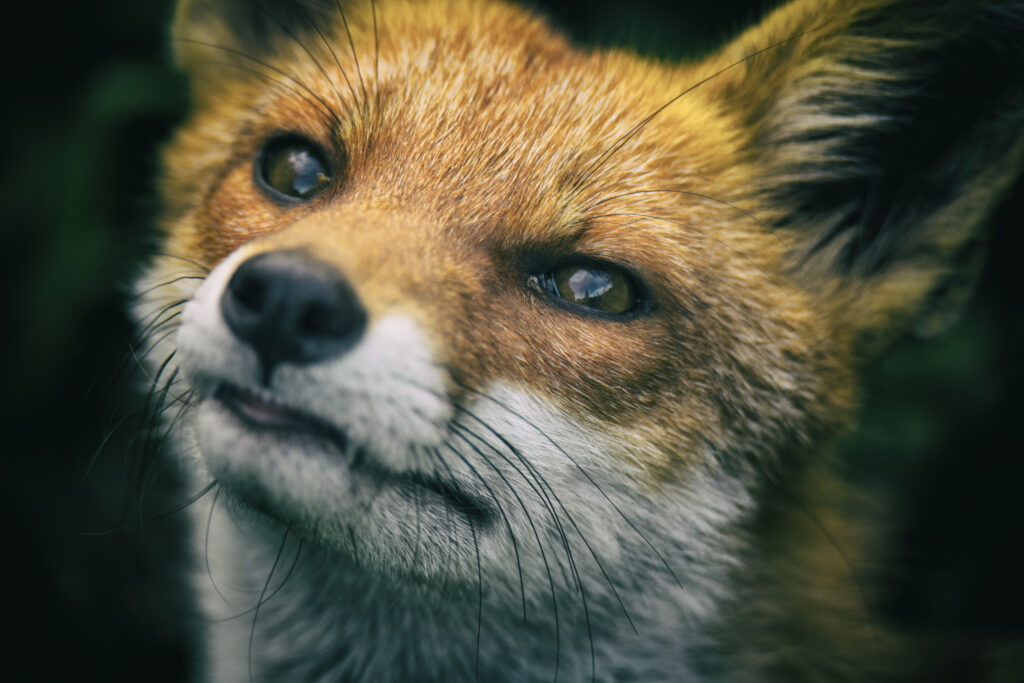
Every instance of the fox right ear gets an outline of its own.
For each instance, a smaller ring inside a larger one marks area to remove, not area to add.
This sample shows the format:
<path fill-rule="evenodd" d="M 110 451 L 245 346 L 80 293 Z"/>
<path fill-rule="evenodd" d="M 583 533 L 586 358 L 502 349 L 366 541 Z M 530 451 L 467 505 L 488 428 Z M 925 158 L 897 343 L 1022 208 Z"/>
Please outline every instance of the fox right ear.
<path fill-rule="evenodd" d="M 914 0 L 797 0 L 785 4 L 720 52 L 706 66 L 708 77 L 704 95 L 734 121 L 745 157 L 756 170 L 748 185 L 789 253 L 786 269 L 833 317 L 836 333 L 849 337 L 865 357 L 874 354 L 890 338 L 910 329 L 923 333 L 940 331 L 967 297 L 984 250 L 984 223 L 1020 172 L 1024 158 L 1024 0 L 976 0 L 929 2 Z"/>
<path fill-rule="evenodd" d="M 292 40 L 312 30 L 330 14 L 343 11 L 343 3 L 330 0 L 180 0 L 175 13 L 172 32 L 174 52 L 178 62 L 189 73 L 194 74 L 210 64 L 233 64 L 243 69 L 261 69 L 260 62 L 280 48 L 283 40 Z"/>

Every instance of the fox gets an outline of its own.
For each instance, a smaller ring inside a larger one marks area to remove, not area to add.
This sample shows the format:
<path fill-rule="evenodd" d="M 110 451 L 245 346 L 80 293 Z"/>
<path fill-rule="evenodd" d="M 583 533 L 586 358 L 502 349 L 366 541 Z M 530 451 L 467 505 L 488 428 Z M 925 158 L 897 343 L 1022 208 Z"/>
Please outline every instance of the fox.
<path fill-rule="evenodd" d="M 153 388 L 164 402 L 170 445 L 196 493 L 190 508 L 202 681 L 912 681 L 928 648 L 875 614 L 857 568 L 870 565 L 878 526 L 869 494 L 849 486 L 833 465 L 836 443 L 855 426 L 864 371 L 899 337 L 945 330 L 964 306 L 985 253 L 987 221 L 1024 167 L 1024 1 L 791 0 L 702 59 L 677 63 L 574 42 L 537 11 L 503 0 L 179 0 L 171 29 L 174 58 L 188 79 L 192 111 L 162 152 L 160 247 L 135 286 Z"/>

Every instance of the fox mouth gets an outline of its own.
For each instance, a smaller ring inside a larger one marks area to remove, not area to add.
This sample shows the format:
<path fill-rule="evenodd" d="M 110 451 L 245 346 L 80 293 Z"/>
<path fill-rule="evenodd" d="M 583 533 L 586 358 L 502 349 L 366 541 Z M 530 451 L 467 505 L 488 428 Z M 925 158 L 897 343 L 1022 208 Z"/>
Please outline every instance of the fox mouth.
<path fill-rule="evenodd" d="M 327 444 L 331 450 L 343 455 L 340 459 L 347 468 L 376 480 L 378 486 L 389 483 L 408 492 L 417 505 L 423 501 L 423 489 L 437 495 L 448 509 L 463 514 L 482 527 L 493 521 L 494 513 L 490 506 L 477 496 L 466 491 L 453 480 L 449 481 L 425 472 L 394 472 L 373 464 L 365 449 L 353 443 L 344 430 L 321 419 L 291 407 L 268 390 L 246 388 L 223 382 L 215 390 L 213 398 L 250 430 L 257 432 L 274 432 L 312 438 Z"/>
<path fill-rule="evenodd" d="M 230 384 L 220 384 L 213 397 L 250 428 L 262 430 L 308 433 L 328 440 L 344 453 L 348 451 L 349 441 L 344 432 L 313 416 L 290 407 L 269 391 L 249 389 Z"/>

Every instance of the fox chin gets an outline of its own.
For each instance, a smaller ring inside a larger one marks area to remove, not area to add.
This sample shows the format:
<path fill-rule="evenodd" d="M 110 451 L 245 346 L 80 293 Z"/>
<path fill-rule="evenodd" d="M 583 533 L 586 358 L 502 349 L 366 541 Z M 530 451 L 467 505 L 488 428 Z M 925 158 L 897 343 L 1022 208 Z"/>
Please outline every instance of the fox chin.
<path fill-rule="evenodd" d="M 923 3 L 912 0 L 794 0 L 701 61 L 676 64 L 574 45 L 542 17 L 520 6 L 489 0 L 272 1 L 180 0 L 172 31 L 176 59 L 189 78 L 193 112 L 163 152 L 162 248 L 138 283 L 137 317 L 147 334 L 154 392 L 182 408 L 167 411 L 171 443 L 202 496 L 194 505 L 195 592 L 202 611 L 203 677 L 210 681 L 903 681 L 915 671 L 920 645 L 872 615 L 855 567 L 871 560 L 870 500 L 832 473 L 831 445 L 854 425 L 861 372 L 894 339 L 910 331 L 936 333 L 956 316 L 984 253 L 985 224 L 1024 162 L 1024 1 Z"/>

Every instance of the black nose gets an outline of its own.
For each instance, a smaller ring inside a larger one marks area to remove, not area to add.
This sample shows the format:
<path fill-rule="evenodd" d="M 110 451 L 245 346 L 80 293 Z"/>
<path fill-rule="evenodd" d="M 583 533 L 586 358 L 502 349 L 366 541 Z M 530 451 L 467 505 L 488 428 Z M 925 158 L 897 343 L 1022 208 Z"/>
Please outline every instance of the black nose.
<path fill-rule="evenodd" d="M 365 326 L 366 314 L 351 286 L 336 269 L 298 250 L 265 252 L 247 260 L 233 274 L 221 298 L 222 315 L 232 332 L 256 351 L 261 363 L 264 383 L 268 383 L 274 367 L 283 362 L 304 364 L 328 359 L 350 349 L 359 338 Z"/>

